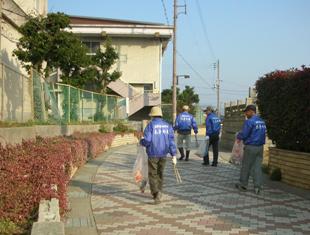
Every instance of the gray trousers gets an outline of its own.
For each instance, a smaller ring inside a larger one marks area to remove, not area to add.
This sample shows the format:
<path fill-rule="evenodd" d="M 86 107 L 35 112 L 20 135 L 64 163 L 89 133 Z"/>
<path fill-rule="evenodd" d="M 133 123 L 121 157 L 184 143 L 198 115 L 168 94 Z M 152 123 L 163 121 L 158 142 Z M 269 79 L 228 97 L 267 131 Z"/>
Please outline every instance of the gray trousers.
<path fill-rule="evenodd" d="M 163 178 L 164 170 L 166 162 L 166 157 L 157 158 L 155 157 L 151 157 L 153 158 L 148 158 L 148 172 L 149 182 L 151 193 L 154 196 L 157 192 L 162 191 L 163 185 Z"/>
<path fill-rule="evenodd" d="M 261 167 L 263 158 L 263 146 L 259 146 L 245 145 L 244 149 L 244 153 L 240 175 L 240 182 L 242 186 L 247 187 L 248 185 L 249 175 L 250 177 L 251 173 L 254 179 L 254 187 L 257 188 L 261 188 L 262 184 L 262 171 Z"/>

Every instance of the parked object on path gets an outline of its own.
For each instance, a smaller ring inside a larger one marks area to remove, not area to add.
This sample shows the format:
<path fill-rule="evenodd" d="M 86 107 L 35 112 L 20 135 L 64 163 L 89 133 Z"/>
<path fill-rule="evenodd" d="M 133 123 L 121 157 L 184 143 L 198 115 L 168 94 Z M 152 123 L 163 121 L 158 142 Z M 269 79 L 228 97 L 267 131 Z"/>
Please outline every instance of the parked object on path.
<path fill-rule="evenodd" d="M 135 182 L 138 184 L 141 191 L 143 193 L 147 184 L 148 178 L 148 160 L 145 148 L 141 145 L 138 145 L 137 148 L 137 157 L 134 165 L 133 172 Z"/>
<path fill-rule="evenodd" d="M 243 141 L 241 141 L 235 140 L 235 143 L 234 143 L 231 155 L 231 158 L 229 162 L 233 164 L 240 165 L 241 165 L 243 157 L 244 151 L 244 146 Z"/>

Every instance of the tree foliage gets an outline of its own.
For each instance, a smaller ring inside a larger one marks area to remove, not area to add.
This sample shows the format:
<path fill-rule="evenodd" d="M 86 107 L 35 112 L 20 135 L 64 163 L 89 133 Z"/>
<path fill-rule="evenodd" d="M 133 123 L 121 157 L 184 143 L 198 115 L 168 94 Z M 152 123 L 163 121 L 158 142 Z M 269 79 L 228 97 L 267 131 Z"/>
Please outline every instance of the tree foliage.
<path fill-rule="evenodd" d="M 177 111 L 180 112 L 182 111 L 182 107 L 187 104 L 190 108 L 190 113 L 195 114 L 196 106 L 199 102 L 199 100 L 200 102 L 199 95 L 195 93 L 194 88 L 195 87 L 185 86 L 185 89 L 182 91 L 181 92 L 179 88 L 177 88 Z M 162 91 L 162 103 L 165 104 L 171 104 L 172 102 L 172 88 L 170 89 L 166 89 Z"/>
<path fill-rule="evenodd" d="M 77 36 L 70 32 L 63 30 L 69 27 L 70 22 L 69 17 L 62 13 L 50 13 L 45 17 L 39 16 L 30 18 L 25 24 L 20 27 L 20 31 L 22 36 L 17 44 L 17 49 L 14 50 L 13 54 L 21 61 L 24 68 L 29 72 L 33 69 L 37 70 L 45 79 L 49 77 L 50 73 L 54 70 L 58 68 L 65 74 L 70 76 L 79 73 L 80 68 L 87 66 L 90 62 L 89 57 L 86 55 L 87 49 L 81 42 Z"/>
<path fill-rule="evenodd" d="M 91 64 L 84 70 L 82 72 L 79 79 L 73 79 L 63 80 L 69 82 L 74 82 L 70 84 L 80 87 L 82 86 L 83 88 L 100 93 L 107 93 L 107 87 L 109 83 L 116 80 L 120 78 L 121 72 L 115 70 L 111 72 L 110 71 L 112 67 L 119 58 L 118 54 L 111 44 L 111 41 L 108 37 L 104 45 L 104 51 L 100 48 L 97 50 L 95 55 L 91 57 Z M 75 82 L 79 82 L 79 84 L 75 84 Z"/>
<path fill-rule="evenodd" d="M 22 36 L 17 44 L 17 48 L 13 53 L 22 63 L 23 67 L 29 72 L 33 69 L 37 70 L 46 80 L 52 71 L 59 69 L 62 74 L 61 78 L 64 83 L 72 85 L 79 88 L 86 89 L 100 93 L 106 93 L 108 84 L 113 81 L 117 80 L 122 74 L 117 70 L 110 72 L 111 68 L 118 59 L 118 54 L 111 44 L 110 38 L 106 40 L 103 51 L 100 47 L 94 56 L 87 55 L 88 50 L 78 37 L 72 33 L 65 30 L 66 28 L 70 28 L 70 20 L 68 16 L 62 13 L 49 13 L 46 18 L 41 16 L 30 18 L 25 24 L 20 27 L 20 31 Z"/>
<path fill-rule="evenodd" d="M 266 122 L 269 138 L 280 148 L 298 151 L 310 152 L 310 140 L 309 136 L 310 130 L 310 124 L 309 120 L 310 114 L 310 68 L 304 66 L 300 69 L 294 69 L 283 71 L 275 71 L 265 75 L 256 82 L 257 96 L 257 102 L 261 116 Z"/>

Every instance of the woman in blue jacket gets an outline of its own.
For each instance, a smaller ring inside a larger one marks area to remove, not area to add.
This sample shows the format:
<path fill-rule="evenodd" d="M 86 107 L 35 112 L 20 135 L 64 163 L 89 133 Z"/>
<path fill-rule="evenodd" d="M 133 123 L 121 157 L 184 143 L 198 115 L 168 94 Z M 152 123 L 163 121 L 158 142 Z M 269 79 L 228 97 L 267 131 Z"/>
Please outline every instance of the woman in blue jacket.
<path fill-rule="evenodd" d="M 151 110 L 150 114 L 149 114 L 152 118 L 151 122 L 147 126 L 144 131 L 144 136 L 139 143 L 146 147 L 146 151 L 148 156 L 148 172 L 150 189 L 154 199 L 155 204 L 160 204 L 161 200 L 163 184 L 163 174 L 166 162 L 166 158 L 169 153 L 172 157 L 172 161 L 175 166 L 177 162 L 176 157 L 176 146 L 174 140 L 174 132 L 172 126 L 168 123 L 162 119 L 162 111 L 160 107 L 155 106 Z"/>

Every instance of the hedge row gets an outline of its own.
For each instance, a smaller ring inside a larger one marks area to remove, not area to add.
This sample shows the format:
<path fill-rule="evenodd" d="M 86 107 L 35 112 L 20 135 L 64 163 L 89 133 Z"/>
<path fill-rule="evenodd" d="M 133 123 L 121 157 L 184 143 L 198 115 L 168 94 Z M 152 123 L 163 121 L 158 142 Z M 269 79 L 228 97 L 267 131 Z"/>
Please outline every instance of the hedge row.
<path fill-rule="evenodd" d="M 257 96 L 257 102 L 261 115 L 266 122 L 268 131 L 269 138 L 275 143 L 277 147 L 295 151 L 310 152 L 310 72 L 310 68 L 304 66 L 299 69 L 292 69 L 284 71 L 277 71 L 266 74 L 256 82 Z"/>
<path fill-rule="evenodd" d="M 91 134 L 76 134 L 68 138 L 64 137 L 46 138 L 37 137 L 36 140 L 26 141 L 19 145 L 2 147 L 0 144 L 0 234 L 21 234 L 30 227 L 32 222 L 37 218 L 38 206 L 41 199 L 50 199 L 53 197 L 58 198 L 60 203 L 61 213 L 65 212 L 67 208 L 67 202 L 66 198 L 67 186 L 73 168 L 83 165 L 89 157 L 94 157 L 103 152 L 108 145 L 111 145 L 114 137 L 113 133 L 102 134 L 100 133 L 93 133 Z M 52 187 L 53 185 L 57 185 L 57 192 Z"/>

